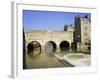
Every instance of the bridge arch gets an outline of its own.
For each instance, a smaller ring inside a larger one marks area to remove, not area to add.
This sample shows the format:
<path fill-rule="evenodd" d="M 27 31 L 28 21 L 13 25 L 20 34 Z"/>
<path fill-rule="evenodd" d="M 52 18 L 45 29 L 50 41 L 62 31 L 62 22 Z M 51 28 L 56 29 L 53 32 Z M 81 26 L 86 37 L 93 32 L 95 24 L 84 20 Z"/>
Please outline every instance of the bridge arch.
<path fill-rule="evenodd" d="M 28 43 L 27 48 L 27 53 L 31 56 L 37 55 L 41 53 L 41 44 L 37 41 L 32 41 Z"/>
<path fill-rule="evenodd" d="M 45 52 L 48 53 L 56 52 L 57 46 L 55 42 L 53 41 L 47 41 L 45 45 Z"/>
<path fill-rule="evenodd" d="M 61 53 L 62 52 L 65 51 L 69 51 L 70 47 L 70 43 L 68 41 L 64 40 L 65 41 L 61 41 L 59 46 L 60 48 Z"/>

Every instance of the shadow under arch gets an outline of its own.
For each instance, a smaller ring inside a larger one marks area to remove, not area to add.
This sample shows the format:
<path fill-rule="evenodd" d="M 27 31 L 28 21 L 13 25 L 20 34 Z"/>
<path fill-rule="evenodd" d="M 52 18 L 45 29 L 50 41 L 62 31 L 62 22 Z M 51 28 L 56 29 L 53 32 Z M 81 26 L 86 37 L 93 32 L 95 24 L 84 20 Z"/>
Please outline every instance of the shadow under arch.
<path fill-rule="evenodd" d="M 31 41 L 27 46 L 27 52 L 30 56 L 34 56 L 40 54 L 41 52 L 41 46 L 39 42 L 37 41 Z"/>
<path fill-rule="evenodd" d="M 61 52 L 68 51 L 69 51 L 70 47 L 70 45 L 68 41 L 65 40 L 61 42 L 60 45 L 60 50 Z"/>
<path fill-rule="evenodd" d="M 48 53 L 56 52 L 57 47 L 55 42 L 53 41 L 48 41 L 47 43 L 46 41 L 45 48 L 45 52 Z"/>

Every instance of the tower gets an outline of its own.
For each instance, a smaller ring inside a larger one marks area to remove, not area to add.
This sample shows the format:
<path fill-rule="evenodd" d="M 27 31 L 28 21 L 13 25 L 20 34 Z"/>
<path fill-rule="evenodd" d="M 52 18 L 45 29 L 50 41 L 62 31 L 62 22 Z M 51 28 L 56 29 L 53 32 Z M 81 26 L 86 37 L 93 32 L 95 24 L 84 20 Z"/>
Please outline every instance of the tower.
<path fill-rule="evenodd" d="M 88 15 L 84 16 L 85 17 L 80 17 L 79 14 L 76 16 L 75 15 L 74 27 L 75 25 L 74 37 L 74 41 L 77 45 L 77 48 L 82 51 L 88 51 L 90 49 L 91 39 L 91 35 L 90 37 L 91 31 L 91 23 L 89 17 L 88 19 Z"/>
<path fill-rule="evenodd" d="M 79 15 L 79 14 L 76 16 L 75 17 L 74 25 L 75 27 L 74 40 L 76 42 L 81 42 L 81 21 Z"/>

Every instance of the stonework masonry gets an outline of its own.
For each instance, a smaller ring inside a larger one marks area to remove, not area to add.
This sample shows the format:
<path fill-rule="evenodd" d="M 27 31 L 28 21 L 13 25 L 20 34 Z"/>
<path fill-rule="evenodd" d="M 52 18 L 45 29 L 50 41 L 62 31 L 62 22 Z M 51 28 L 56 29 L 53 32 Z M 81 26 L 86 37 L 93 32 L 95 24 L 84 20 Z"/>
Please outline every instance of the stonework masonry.
<path fill-rule="evenodd" d="M 50 41 L 53 41 L 56 45 L 58 49 L 59 47 L 61 42 L 66 41 L 70 44 L 70 47 L 72 42 L 73 42 L 73 32 L 69 31 L 25 31 L 25 36 L 26 40 L 25 38 L 26 42 L 26 47 L 30 42 L 35 41 L 40 43 L 42 47 L 45 47 L 46 43 Z"/>

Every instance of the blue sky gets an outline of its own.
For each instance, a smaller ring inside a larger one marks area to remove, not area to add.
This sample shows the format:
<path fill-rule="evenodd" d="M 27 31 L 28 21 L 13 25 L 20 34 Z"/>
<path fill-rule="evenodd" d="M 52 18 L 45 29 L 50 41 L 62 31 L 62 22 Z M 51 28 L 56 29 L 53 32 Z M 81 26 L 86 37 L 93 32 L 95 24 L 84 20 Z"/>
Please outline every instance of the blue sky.
<path fill-rule="evenodd" d="M 74 24 L 74 17 L 78 14 L 81 16 L 89 15 L 90 17 L 90 13 L 80 13 L 66 12 L 59 12 L 45 11 L 41 11 L 27 10 L 23 10 L 23 25 L 25 30 L 51 30 L 62 31 L 64 29 L 64 25 L 66 24 L 70 25 L 68 24 Z"/>

